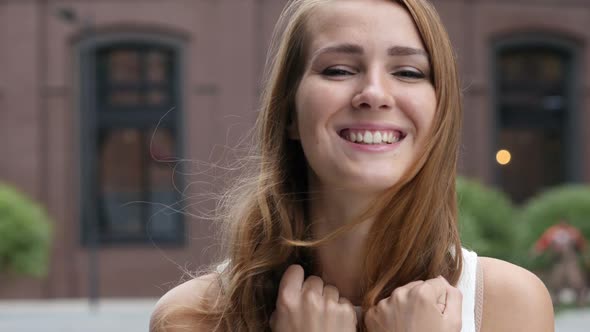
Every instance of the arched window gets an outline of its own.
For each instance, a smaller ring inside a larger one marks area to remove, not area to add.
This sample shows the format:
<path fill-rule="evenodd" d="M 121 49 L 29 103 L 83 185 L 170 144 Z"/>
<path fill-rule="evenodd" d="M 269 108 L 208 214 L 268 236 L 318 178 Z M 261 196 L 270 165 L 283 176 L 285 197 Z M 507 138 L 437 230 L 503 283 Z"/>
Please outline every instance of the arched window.
<path fill-rule="evenodd" d="M 569 164 L 571 160 L 569 145 L 572 136 L 568 132 L 570 124 L 573 57 L 572 50 L 549 42 L 520 42 L 506 43 L 496 48 L 495 56 L 497 132 L 496 143 L 497 151 L 507 150 L 497 156 L 498 169 L 497 174 L 498 181 L 502 188 L 518 203 L 549 187 L 557 185 L 568 180 L 571 174 Z"/>
<path fill-rule="evenodd" d="M 180 196 L 175 187 L 183 180 L 178 178 L 179 172 L 174 161 L 181 156 L 179 77 L 179 49 L 175 44 L 143 39 L 124 38 L 124 39 L 89 42 L 82 48 L 81 59 L 82 69 L 81 73 L 82 151 L 82 204 L 83 239 L 97 240 L 103 243 L 156 242 L 181 243 L 183 239 L 183 223 L 181 214 L 170 212 L 179 208 Z"/>

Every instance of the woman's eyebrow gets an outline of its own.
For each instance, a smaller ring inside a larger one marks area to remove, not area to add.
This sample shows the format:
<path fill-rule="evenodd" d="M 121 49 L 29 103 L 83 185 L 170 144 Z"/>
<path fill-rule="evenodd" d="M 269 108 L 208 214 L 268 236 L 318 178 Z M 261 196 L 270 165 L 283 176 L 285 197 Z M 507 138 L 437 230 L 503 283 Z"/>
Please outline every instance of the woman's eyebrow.
<path fill-rule="evenodd" d="M 356 55 L 362 55 L 364 52 L 363 48 L 359 45 L 348 43 L 341 44 L 331 45 L 324 47 L 320 48 L 313 53 L 311 58 L 313 59 L 323 54 L 330 53 L 340 53 Z"/>
<path fill-rule="evenodd" d="M 332 45 L 320 48 L 313 53 L 311 58 L 313 59 L 323 54 L 330 53 L 339 53 L 355 55 L 361 55 L 364 53 L 364 49 L 360 45 L 348 43 L 344 43 L 340 44 Z M 403 56 L 420 55 L 429 58 L 428 53 L 423 49 L 404 46 L 393 46 L 387 49 L 387 54 L 390 56 Z"/>
<path fill-rule="evenodd" d="M 388 55 L 393 56 L 401 56 L 420 55 L 424 56 L 427 58 L 429 57 L 427 52 L 426 51 L 422 49 L 409 47 L 401 46 L 392 46 L 394 47 L 390 47 L 387 51 Z"/>

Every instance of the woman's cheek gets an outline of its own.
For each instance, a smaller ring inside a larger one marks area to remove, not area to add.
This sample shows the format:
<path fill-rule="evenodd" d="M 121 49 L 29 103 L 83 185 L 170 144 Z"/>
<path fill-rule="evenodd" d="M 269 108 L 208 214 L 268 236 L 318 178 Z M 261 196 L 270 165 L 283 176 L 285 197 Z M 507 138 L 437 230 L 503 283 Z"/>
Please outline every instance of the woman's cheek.
<path fill-rule="evenodd" d="M 322 119 L 326 116 L 326 110 L 328 109 L 328 105 L 325 105 L 322 101 L 315 98 L 308 98 L 305 103 L 301 103 L 298 108 L 299 124 L 299 130 L 301 134 L 309 138 L 317 136 L 315 133 L 318 130 L 319 126 L 323 121 Z"/>

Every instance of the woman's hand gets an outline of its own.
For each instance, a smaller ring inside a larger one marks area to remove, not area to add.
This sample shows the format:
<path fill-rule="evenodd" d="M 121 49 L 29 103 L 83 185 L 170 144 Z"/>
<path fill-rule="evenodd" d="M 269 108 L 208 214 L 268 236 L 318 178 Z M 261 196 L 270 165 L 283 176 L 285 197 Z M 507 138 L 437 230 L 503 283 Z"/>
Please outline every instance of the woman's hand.
<path fill-rule="evenodd" d="M 375 306 L 369 309 L 363 318 L 369 332 L 389 332 L 393 331 L 416 332 L 430 331 L 435 332 L 460 332 L 462 324 L 462 294 L 458 289 L 452 286 L 443 277 L 439 277 L 425 281 L 415 281 L 394 290 L 391 296 L 382 300 Z"/>
<path fill-rule="evenodd" d="M 357 318 L 352 304 L 346 299 L 339 296 L 339 291 L 333 286 L 325 285 L 321 278 L 314 276 L 310 276 L 304 282 L 304 272 L 302 267 L 298 265 L 291 265 L 285 272 L 280 283 L 275 312 L 271 315 L 270 324 L 272 331 L 279 332 L 301 331 L 310 332 L 331 331 L 356 332 Z"/>

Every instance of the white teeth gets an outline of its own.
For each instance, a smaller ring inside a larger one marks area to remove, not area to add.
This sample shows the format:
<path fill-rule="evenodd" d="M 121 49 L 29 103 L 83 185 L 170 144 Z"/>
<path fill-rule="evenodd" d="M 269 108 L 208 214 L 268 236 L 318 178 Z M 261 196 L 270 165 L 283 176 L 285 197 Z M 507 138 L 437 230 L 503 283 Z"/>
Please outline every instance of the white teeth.
<path fill-rule="evenodd" d="M 382 141 L 382 136 L 381 132 L 376 132 L 373 137 L 373 144 L 380 144 Z"/>
<path fill-rule="evenodd" d="M 363 132 L 355 131 L 350 131 L 342 137 L 352 142 L 367 144 L 389 144 L 394 143 L 400 141 L 398 134 L 390 131 L 370 131 L 366 130 Z"/>
<path fill-rule="evenodd" d="M 365 131 L 363 139 L 364 143 L 368 144 L 372 144 L 373 142 L 373 136 L 371 132 L 367 131 Z"/>

